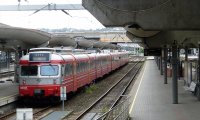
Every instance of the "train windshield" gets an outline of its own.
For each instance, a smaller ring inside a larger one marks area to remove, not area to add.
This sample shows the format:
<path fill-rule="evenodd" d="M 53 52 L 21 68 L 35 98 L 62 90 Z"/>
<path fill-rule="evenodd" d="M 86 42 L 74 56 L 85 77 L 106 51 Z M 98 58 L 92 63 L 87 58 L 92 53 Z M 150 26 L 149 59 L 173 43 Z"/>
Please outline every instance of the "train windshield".
<path fill-rule="evenodd" d="M 40 67 L 40 72 L 41 76 L 57 76 L 59 72 L 58 73 L 59 69 L 58 65 L 44 65 Z"/>
<path fill-rule="evenodd" d="M 38 72 L 38 66 L 21 66 L 21 76 L 37 76 Z"/>

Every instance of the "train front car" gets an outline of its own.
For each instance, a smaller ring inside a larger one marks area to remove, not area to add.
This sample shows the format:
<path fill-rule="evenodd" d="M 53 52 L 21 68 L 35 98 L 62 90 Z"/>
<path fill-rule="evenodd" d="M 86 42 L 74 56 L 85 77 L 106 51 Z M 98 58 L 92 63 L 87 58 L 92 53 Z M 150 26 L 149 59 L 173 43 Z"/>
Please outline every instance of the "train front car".
<path fill-rule="evenodd" d="M 52 54 L 51 52 L 43 51 L 37 51 L 35 52 L 31 52 L 27 55 L 23 56 L 20 60 L 19 75 L 19 93 L 20 97 L 40 98 L 53 97 L 58 98 L 60 95 L 60 84 L 62 80 L 62 64 L 64 61 L 60 55 L 56 54 Z"/>

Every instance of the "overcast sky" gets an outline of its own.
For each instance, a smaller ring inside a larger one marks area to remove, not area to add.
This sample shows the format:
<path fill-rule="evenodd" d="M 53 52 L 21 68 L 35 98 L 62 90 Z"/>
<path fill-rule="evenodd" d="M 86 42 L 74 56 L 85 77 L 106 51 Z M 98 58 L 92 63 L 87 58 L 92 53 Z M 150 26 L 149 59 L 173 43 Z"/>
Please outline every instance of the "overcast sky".
<path fill-rule="evenodd" d="M 52 29 L 59 28 L 63 28 L 68 27 L 66 28 L 86 29 L 93 29 L 104 28 L 89 12 L 85 10 L 75 10 L 73 11 L 66 11 L 73 17 L 71 17 L 67 15 L 61 11 L 41 11 L 35 14 L 31 14 L 35 11 L 0 11 L 0 22 L 6 24 L 17 27 L 34 28 L 34 29 L 47 28 Z M 23 5 L 42 4 L 54 3 L 57 4 L 81 4 L 81 0 L 25 0 L 28 1 L 22 0 L 21 0 L 20 4 Z M 1 0 L 0 5 L 18 5 L 18 0 Z"/>

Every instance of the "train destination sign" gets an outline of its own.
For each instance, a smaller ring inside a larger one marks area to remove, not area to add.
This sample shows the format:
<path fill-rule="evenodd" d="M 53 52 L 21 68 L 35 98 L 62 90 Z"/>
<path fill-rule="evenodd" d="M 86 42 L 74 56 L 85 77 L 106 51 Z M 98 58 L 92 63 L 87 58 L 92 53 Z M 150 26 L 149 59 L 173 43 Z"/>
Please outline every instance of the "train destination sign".
<path fill-rule="evenodd" d="M 29 60 L 31 62 L 50 62 L 50 54 L 48 53 L 30 53 Z"/>
<path fill-rule="evenodd" d="M 144 49 L 144 56 L 161 56 L 161 49 L 159 48 L 156 48 L 152 49 Z"/>

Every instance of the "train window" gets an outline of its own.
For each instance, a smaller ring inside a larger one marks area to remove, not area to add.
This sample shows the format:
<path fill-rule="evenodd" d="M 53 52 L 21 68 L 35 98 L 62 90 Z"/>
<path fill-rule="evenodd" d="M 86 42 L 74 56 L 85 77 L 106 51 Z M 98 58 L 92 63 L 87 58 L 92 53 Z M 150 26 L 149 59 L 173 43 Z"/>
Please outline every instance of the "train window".
<path fill-rule="evenodd" d="M 93 59 L 90 64 L 90 66 L 92 69 L 95 68 L 95 61 Z"/>
<path fill-rule="evenodd" d="M 81 71 L 84 72 L 85 72 L 87 68 L 86 69 L 87 66 L 85 62 L 82 62 L 81 65 Z"/>
<path fill-rule="evenodd" d="M 84 72 L 88 70 L 88 63 L 86 62 L 81 62 L 77 64 L 77 72 Z"/>
<path fill-rule="evenodd" d="M 84 72 L 85 70 L 85 63 L 81 62 L 83 63 L 79 63 L 81 64 L 81 71 Z"/>
<path fill-rule="evenodd" d="M 54 76 L 58 75 L 59 68 L 58 65 L 44 65 L 40 67 L 40 72 L 41 76 Z"/>
<path fill-rule="evenodd" d="M 113 61 L 119 61 L 120 58 L 118 56 L 114 56 Z"/>
<path fill-rule="evenodd" d="M 38 72 L 38 66 L 21 66 L 21 76 L 37 76 Z"/>
<path fill-rule="evenodd" d="M 78 73 L 79 73 L 81 69 L 80 67 L 80 63 L 77 63 L 77 70 L 76 68 L 77 72 Z"/>
<path fill-rule="evenodd" d="M 97 62 L 98 66 L 101 66 L 102 62 L 101 64 L 101 60 L 98 60 Z"/>
<path fill-rule="evenodd" d="M 88 62 L 84 62 L 84 67 L 86 72 L 88 69 Z"/>
<path fill-rule="evenodd" d="M 65 74 L 68 75 L 72 74 L 72 65 L 71 64 L 67 64 L 65 68 Z"/>

